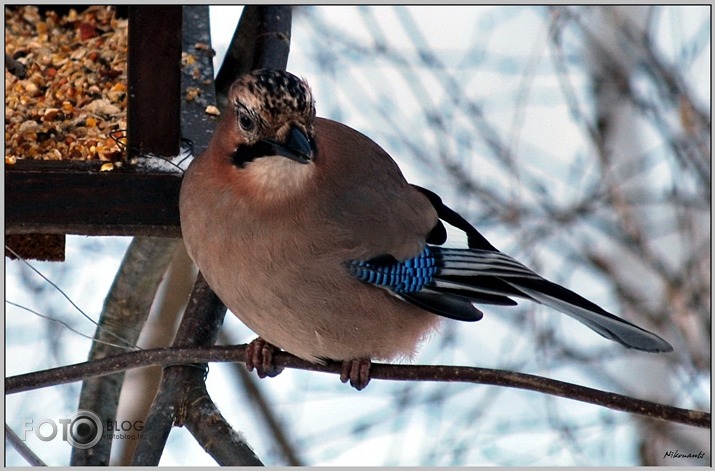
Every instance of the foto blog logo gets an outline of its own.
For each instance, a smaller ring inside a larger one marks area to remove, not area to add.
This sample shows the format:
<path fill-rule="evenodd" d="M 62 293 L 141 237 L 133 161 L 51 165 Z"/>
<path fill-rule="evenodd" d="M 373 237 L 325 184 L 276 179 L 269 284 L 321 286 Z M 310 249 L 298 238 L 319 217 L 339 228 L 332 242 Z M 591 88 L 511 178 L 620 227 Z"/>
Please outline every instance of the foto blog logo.
<path fill-rule="evenodd" d="M 93 447 L 101 440 L 103 432 L 102 422 L 99 416 L 92 411 L 84 410 L 78 410 L 67 418 L 61 418 L 56 421 L 51 419 L 42 419 L 37 422 L 32 419 L 25 419 L 23 440 L 26 441 L 28 432 L 34 432 L 37 438 L 46 442 L 54 440 L 59 434 L 62 440 L 67 442 L 72 446 L 79 449 L 87 449 Z"/>

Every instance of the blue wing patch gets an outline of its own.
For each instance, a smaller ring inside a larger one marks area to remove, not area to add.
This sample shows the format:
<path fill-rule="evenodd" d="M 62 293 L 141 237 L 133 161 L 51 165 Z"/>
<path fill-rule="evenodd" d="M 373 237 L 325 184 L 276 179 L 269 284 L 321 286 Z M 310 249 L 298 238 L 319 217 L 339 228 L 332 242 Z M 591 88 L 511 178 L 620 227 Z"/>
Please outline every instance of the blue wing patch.
<path fill-rule="evenodd" d="M 416 257 L 400 262 L 391 257 L 387 260 L 383 257 L 366 261 L 348 261 L 348 268 L 351 274 L 361 281 L 388 289 L 398 294 L 404 294 L 418 292 L 433 281 L 435 275 L 438 271 L 437 261 L 431 252 L 430 247 L 426 246 L 422 253 Z"/>

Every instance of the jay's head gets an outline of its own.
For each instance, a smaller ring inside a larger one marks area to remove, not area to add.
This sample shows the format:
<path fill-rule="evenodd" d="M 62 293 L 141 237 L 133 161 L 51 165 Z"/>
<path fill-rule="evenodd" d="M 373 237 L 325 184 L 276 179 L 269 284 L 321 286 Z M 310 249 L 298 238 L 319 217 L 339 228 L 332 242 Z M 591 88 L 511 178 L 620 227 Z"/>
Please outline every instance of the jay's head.
<path fill-rule="evenodd" d="M 229 101 L 218 132 L 221 148 L 230 154 L 231 163 L 244 179 L 252 182 L 261 193 L 288 192 L 297 185 L 303 185 L 312 172 L 316 152 L 313 136 L 314 131 L 315 109 L 312 93 L 307 82 L 285 71 L 263 69 L 246 74 L 233 83 L 229 92 Z"/>
<path fill-rule="evenodd" d="M 252 72 L 238 79 L 231 87 L 229 93 L 229 111 L 236 137 L 236 153 L 234 160 L 236 165 L 241 166 L 259 158 L 270 157 L 282 157 L 301 164 L 307 164 L 312 160 L 314 151 L 312 141 L 315 113 L 314 103 L 311 90 L 307 82 L 285 71 L 264 69 Z"/>

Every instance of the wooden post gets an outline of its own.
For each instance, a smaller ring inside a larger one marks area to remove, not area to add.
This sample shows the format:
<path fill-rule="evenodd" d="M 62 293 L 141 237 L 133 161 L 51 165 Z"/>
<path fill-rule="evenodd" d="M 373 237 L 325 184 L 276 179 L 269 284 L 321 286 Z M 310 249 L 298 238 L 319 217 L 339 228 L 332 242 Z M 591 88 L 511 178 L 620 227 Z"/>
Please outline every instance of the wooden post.
<path fill-rule="evenodd" d="M 180 146 L 180 111 L 182 11 L 182 6 L 152 5 L 136 5 L 129 7 L 128 55 L 128 90 L 127 127 L 128 153 L 129 157 L 150 154 L 161 156 L 171 156 L 178 155 Z"/>

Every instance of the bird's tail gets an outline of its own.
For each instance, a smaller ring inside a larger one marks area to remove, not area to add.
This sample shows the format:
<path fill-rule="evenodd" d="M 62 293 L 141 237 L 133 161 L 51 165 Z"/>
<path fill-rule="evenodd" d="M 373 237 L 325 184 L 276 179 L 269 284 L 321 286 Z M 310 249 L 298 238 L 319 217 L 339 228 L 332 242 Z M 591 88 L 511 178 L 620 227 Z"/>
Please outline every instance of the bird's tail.
<path fill-rule="evenodd" d="M 610 313 L 579 295 L 559 285 L 545 279 L 511 257 L 498 251 L 475 249 L 454 249 L 431 246 L 429 248 L 438 268 L 431 281 L 425 288 L 431 292 L 467 298 L 476 303 L 511 305 L 516 304 L 509 296 L 525 298 L 551 307 L 576 319 L 604 337 L 617 342 L 626 347 L 649 352 L 667 352 L 673 350 L 672 346 L 662 338 Z"/>

